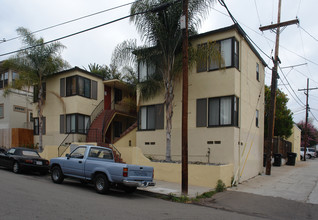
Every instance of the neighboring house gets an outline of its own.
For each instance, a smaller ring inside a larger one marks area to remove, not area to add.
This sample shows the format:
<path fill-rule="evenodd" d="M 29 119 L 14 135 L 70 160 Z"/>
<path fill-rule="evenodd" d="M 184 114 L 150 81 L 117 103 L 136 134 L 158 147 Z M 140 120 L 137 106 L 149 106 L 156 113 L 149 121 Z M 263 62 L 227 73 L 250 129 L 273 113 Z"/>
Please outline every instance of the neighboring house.
<path fill-rule="evenodd" d="M 19 75 L 17 72 L 11 69 L 6 69 L 2 67 L 2 63 L 0 61 L 0 147 L 7 147 L 5 148 L 15 147 L 19 145 L 33 145 L 33 138 L 32 133 L 27 129 L 32 129 L 32 123 L 33 119 L 32 112 L 33 88 L 22 88 L 21 90 L 13 89 L 12 87 L 16 79 L 18 79 Z"/>
<path fill-rule="evenodd" d="M 288 141 L 292 143 L 292 152 L 297 153 L 297 157 L 296 158 L 298 162 L 300 160 L 300 156 L 301 140 L 301 129 L 295 124 L 293 125 L 292 134 L 287 140 Z"/>
<path fill-rule="evenodd" d="M 222 62 L 214 60 L 208 56 L 189 70 L 188 127 L 188 148 L 189 162 L 197 162 L 215 164 L 234 164 L 233 174 L 235 179 L 241 181 L 257 175 L 263 171 L 264 111 L 264 71 L 266 64 L 246 36 L 244 32 L 240 27 L 235 25 L 190 37 L 190 42 L 193 47 L 200 47 L 214 41 L 223 58 Z M 163 92 L 148 100 L 138 100 L 140 105 L 139 109 L 138 128 L 136 135 L 136 145 L 141 148 L 146 156 L 156 159 L 165 159 L 166 147 L 166 140 L 164 94 Z M 181 144 L 182 80 L 175 80 L 173 105 L 171 157 L 175 161 L 181 161 Z M 154 71 L 154 67 L 143 68 L 145 64 L 141 63 L 139 67 L 139 79 L 145 78 L 149 72 Z"/>

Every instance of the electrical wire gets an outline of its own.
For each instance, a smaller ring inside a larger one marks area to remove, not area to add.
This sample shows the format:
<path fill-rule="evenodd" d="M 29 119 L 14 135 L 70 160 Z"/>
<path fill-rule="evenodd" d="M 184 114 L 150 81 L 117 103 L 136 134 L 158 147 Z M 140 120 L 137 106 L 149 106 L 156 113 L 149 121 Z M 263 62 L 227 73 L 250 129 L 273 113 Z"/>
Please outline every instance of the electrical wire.
<path fill-rule="evenodd" d="M 38 30 L 30 33 L 33 34 L 44 31 L 50 29 L 67 24 L 80 20 L 86 18 L 90 17 L 103 13 L 117 9 L 123 7 L 127 6 L 135 2 L 131 2 L 129 3 L 128 3 L 117 6 L 97 12 L 87 15 L 77 18 L 67 21 L 54 25 L 44 28 Z M 14 40 L 19 38 L 22 36 L 19 36 L 8 39 L 4 39 L 4 40 L 0 42 L 0 44 Z"/>
<path fill-rule="evenodd" d="M 297 95 L 293 88 L 291 86 L 287 78 L 280 67 L 279 66 L 280 71 L 284 77 L 284 78 L 289 86 L 293 93 L 296 97 L 297 99 L 294 98 L 294 99 L 300 106 L 304 106 L 305 105 L 302 101 Z M 287 89 L 287 88 L 285 85 L 286 89 Z"/>
<path fill-rule="evenodd" d="M 260 25 L 261 25 L 261 22 L 259 13 L 257 5 L 256 0 L 254 0 L 254 2 L 257 14 Z"/>
<path fill-rule="evenodd" d="M 303 27 L 299 25 L 300 30 L 301 29 L 306 33 L 312 38 L 316 41 L 318 42 L 318 39 L 316 38 L 303 28 Z"/>

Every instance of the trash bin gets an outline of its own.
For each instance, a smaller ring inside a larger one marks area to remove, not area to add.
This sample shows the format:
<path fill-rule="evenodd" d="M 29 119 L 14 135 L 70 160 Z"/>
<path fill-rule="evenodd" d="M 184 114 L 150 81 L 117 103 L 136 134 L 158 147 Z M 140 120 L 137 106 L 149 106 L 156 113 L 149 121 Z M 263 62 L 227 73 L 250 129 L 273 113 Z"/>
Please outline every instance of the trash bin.
<path fill-rule="evenodd" d="M 264 152 L 263 159 L 263 167 L 266 167 L 266 160 L 267 158 L 265 153 Z"/>
<path fill-rule="evenodd" d="M 288 165 L 295 166 L 296 156 L 297 158 L 297 153 L 289 152 L 287 152 L 287 161 L 286 165 Z"/>
<path fill-rule="evenodd" d="M 282 155 L 280 154 L 274 154 L 274 161 L 273 166 L 281 166 L 281 161 Z"/>

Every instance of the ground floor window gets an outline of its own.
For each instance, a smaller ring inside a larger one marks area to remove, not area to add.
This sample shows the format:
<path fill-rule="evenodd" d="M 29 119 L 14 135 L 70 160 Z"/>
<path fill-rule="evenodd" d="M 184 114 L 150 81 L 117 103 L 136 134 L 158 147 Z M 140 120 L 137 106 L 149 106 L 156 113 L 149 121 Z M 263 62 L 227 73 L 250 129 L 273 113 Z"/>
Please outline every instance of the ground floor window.
<path fill-rule="evenodd" d="M 85 115 L 81 114 L 67 114 L 65 118 L 65 115 L 60 115 L 60 133 L 73 133 L 86 134 L 88 130 L 90 123 L 90 116 Z"/>
<path fill-rule="evenodd" d="M 38 116 L 37 118 L 34 118 L 34 135 L 39 135 L 40 124 Z M 43 135 L 46 134 L 46 118 L 44 117 L 42 117 L 42 133 Z"/>
<path fill-rule="evenodd" d="M 162 104 L 156 104 L 158 105 L 154 105 L 144 106 L 140 107 L 139 114 L 139 130 L 148 130 L 163 129 L 164 127 L 164 105 Z"/>

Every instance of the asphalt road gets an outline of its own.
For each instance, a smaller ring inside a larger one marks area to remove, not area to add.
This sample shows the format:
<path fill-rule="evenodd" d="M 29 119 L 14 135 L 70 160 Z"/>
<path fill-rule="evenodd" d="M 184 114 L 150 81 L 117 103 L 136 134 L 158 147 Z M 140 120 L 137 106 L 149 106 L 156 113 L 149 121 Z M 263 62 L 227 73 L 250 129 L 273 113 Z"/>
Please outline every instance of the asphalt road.
<path fill-rule="evenodd" d="M 8 170 L 0 168 L 0 220 L 23 219 L 23 220 L 44 219 L 48 220 L 53 219 L 114 219 L 118 220 L 123 219 L 127 220 L 142 219 L 242 219 L 262 219 L 257 216 L 249 214 L 248 215 L 242 214 L 236 212 L 220 210 L 214 208 L 206 207 L 190 204 L 183 204 L 166 201 L 138 193 L 128 195 L 123 192 L 117 191 L 113 191 L 108 195 L 103 195 L 97 194 L 92 186 L 88 185 L 83 185 L 74 181 L 66 181 L 62 184 L 53 184 L 49 176 L 39 176 L 35 174 L 15 174 Z"/>

